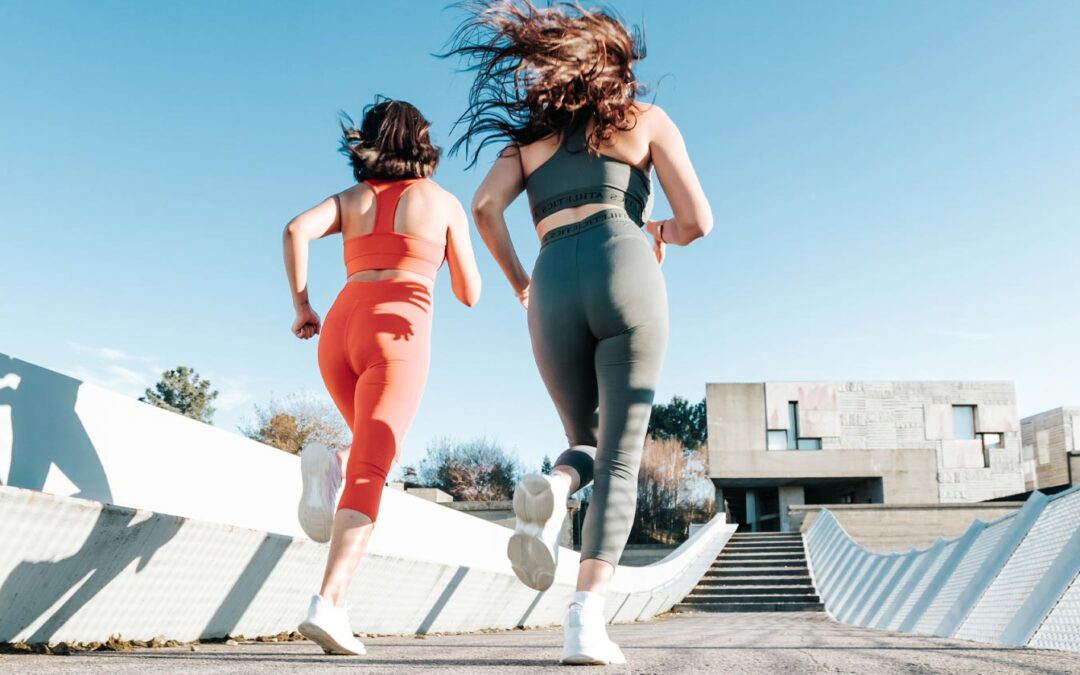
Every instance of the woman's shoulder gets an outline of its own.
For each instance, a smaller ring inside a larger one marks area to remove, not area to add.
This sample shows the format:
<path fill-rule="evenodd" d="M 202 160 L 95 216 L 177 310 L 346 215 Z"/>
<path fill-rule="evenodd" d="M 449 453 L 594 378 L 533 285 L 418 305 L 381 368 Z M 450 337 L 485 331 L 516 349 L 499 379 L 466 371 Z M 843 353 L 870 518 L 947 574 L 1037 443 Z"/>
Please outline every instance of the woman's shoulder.
<path fill-rule="evenodd" d="M 672 120 L 666 111 L 658 104 L 636 101 L 633 109 L 637 122 L 645 128 L 651 130 L 666 127 L 673 124 Z"/>
<path fill-rule="evenodd" d="M 456 197 L 432 178 L 429 177 L 419 181 L 409 189 L 415 190 L 429 198 L 442 200 L 451 199 L 456 201 Z"/>

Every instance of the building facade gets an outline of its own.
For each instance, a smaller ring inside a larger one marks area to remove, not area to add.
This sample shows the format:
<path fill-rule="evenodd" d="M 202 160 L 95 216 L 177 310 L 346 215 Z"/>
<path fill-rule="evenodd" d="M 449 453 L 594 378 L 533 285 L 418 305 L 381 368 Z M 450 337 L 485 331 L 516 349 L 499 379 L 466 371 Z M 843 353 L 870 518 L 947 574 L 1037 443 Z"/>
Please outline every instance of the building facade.
<path fill-rule="evenodd" d="M 1025 418 L 1021 421 L 1022 444 L 1022 461 L 1026 491 L 1046 489 L 1080 483 L 1080 407 L 1062 407 Z"/>
<path fill-rule="evenodd" d="M 1021 437 L 1014 385 L 1010 382 L 902 382 L 788 382 L 707 384 L 707 404 L 710 475 L 717 489 L 718 504 L 726 503 L 735 520 L 755 530 L 789 530 L 788 506 L 798 504 L 872 503 L 919 504 L 975 502 L 1024 492 L 1025 482 L 1021 462 Z"/>

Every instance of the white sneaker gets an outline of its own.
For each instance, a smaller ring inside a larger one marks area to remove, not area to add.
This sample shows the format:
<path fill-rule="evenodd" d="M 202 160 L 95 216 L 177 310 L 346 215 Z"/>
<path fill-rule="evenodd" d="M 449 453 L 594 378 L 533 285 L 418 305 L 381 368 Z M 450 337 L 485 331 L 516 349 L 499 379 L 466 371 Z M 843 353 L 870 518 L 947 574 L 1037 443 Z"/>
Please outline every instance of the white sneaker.
<path fill-rule="evenodd" d="M 355 637 L 351 629 L 347 613 L 344 609 L 336 607 L 319 595 L 315 595 L 312 599 L 306 619 L 299 625 L 298 630 L 303 636 L 319 645 L 327 654 L 342 655 L 365 655 L 366 650 L 362 642 Z"/>
<path fill-rule="evenodd" d="M 342 475 L 340 463 L 335 453 L 324 445 L 313 444 L 301 450 L 302 493 L 298 508 L 298 516 L 301 527 L 312 540 L 321 543 L 330 542 L 339 491 L 342 481 Z"/>
<path fill-rule="evenodd" d="M 607 636 L 602 602 L 591 608 L 576 602 L 571 605 L 564 623 L 564 646 L 560 663 L 572 665 L 620 665 L 626 663 L 625 657 L 618 646 Z"/>
<path fill-rule="evenodd" d="M 560 535 L 567 511 L 566 507 L 568 486 L 565 481 L 542 474 L 525 475 L 515 488 L 513 506 L 517 520 L 515 530 L 509 541 L 507 553 L 516 576 L 528 587 L 541 591 L 547 590 L 554 581 L 558 555 Z"/>

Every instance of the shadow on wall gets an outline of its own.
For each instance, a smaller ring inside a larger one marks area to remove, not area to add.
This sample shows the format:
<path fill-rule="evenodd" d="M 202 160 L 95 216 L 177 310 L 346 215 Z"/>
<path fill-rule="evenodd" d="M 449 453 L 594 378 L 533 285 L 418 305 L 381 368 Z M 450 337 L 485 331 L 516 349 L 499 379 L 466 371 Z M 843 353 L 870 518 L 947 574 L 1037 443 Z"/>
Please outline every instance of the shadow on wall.
<path fill-rule="evenodd" d="M 131 525 L 138 512 L 126 509 L 111 509 L 106 507 L 100 513 L 90 533 L 79 550 L 70 556 L 56 561 L 20 562 L 0 586 L 0 642 L 12 641 L 15 636 L 45 617 L 44 622 L 22 640 L 29 642 L 46 642 L 83 607 L 135 560 L 139 560 L 134 573 L 141 572 L 156 552 L 176 535 L 184 522 L 183 518 L 172 516 L 159 516 Z M 46 617 L 46 612 L 70 593 L 69 597 Z"/>
<path fill-rule="evenodd" d="M 75 410 L 78 392 L 83 382 L 7 356 L 0 353 L 0 405 L 11 406 L 12 441 L 10 466 L 7 475 L 7 485 L 40 491 L 44 488 L 51 464 L 55 464 L 78 489 L 72 496 L 108 503 L 112 503 L 112 493 L 102 464 L 95 448 Z"/>
<path fill-rule="evenodd" d="M 234 630 L 294 540 L 290 537 L 273 534 L 267 534 L 203 630 L 200 638 L 214 638 L 235 635 Z M 207 564 L 213 563 L 208 560 Z"/>

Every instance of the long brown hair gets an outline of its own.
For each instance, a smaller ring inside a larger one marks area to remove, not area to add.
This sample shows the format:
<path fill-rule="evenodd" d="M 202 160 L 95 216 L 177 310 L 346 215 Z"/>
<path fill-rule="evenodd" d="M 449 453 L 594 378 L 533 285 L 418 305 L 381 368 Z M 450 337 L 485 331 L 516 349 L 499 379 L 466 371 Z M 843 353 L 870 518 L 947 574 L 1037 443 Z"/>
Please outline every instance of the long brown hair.
<path fill-rule="evenodd" d="M 357 183 L 369 179 L 401 179 L 430 177 L 437 167 L 441 150 L 431 142 L 429 132 L 430 124 L 417 108 L 408 102 L 377 96 L 375 102 L 365 108 L 359 129 L 349 116 L 342 112 L 340 151 L 349 158 Z"/>
<path fill-rule="evenodd" d="M 459 4 L 468 14 L 451 39 L 444 57 L 457 56 L 466 62 L 465 70 L 477 73 L 469 95 L 469 109 L 456 122 L 467 127 L 450 149 L 452 155 L 463 147 L 473 167 L 481 150 L 489 143 L 505 140 L 518 147 L 590 122 L 594 125 L 586 140 L 589 152 L 597 153 L 616 131 L 631 129 L 636 124 L 635 99 L 646 91 L 633 72 L 632 66 L 646 55 L 641 30 L 628 30 L 612 11 L 605 9 L 587 10 L 577 3 L 557 2 L 541 9 L 530 0 L 502 0 L 496 3 L 468 2 Z"/>

